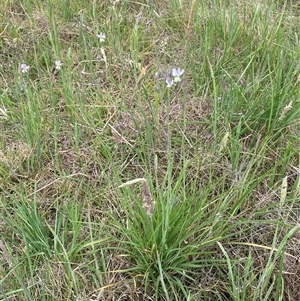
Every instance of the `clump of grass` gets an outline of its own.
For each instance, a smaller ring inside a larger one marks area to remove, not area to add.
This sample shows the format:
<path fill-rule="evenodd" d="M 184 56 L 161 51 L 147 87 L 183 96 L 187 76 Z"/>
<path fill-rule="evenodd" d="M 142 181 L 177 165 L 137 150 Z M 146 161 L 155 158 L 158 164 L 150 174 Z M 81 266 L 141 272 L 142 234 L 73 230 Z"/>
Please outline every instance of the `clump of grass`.
<path fill-rule="evenodd" d="M 125 199 L 120 198 L 121 208 L 116 211 L 116 218 L 114 224 L 116 228 L 117 237 L 121 237 L 120 244 L 116 249 L 118 255 L 129 259 L 131 263 L 129 267 L 121 272 L 131 274 L 135 281 L 145 287 L 144 294 L 154 290 L 156 299 L 164 298 L 169 301 L 178 294 L 187 298 L 190 287 L 195 286 L 198 280 L 195 276 L 204 266 L 221 264 L 221 260 L 214 258 L 214 245 L 217 241 L 227 239 L 230 235 L 223 226 L 222 213 L 219 206 L 210 209 L 210 203 L 214 200 L 207 200 L 208 190 L 201 193 L 194 191 L 181 191 L 185 181 L 185 171 L 184 169 L 175 182 L 165 183 L 165 187 L 157 187 L 153 195 L 156 204 L 153 215 L 149 215 L 143 206 L 143 200 L 136 195 L 131 190 L 127 191 Z M 213 215 L 215 219 L 208 218 L 209 215 Z M 122 216 L 118 216 L 119 211 L 123 212 Z"/>

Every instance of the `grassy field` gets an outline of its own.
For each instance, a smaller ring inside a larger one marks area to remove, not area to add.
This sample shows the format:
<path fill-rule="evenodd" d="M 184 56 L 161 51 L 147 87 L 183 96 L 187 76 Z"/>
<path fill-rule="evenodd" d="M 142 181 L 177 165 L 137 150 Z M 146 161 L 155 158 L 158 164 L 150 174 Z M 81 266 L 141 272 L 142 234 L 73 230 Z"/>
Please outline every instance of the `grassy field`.
<path fill-rule="evenodd" d="M 298 1 L 252 0 L 198 0 L 72 0 L 2 0 L 0 7 L 0 300 L 74 300 L 78 301 L 123 300 L 175 300 L 300 301 L 300 264 L 300 8 Z"/>

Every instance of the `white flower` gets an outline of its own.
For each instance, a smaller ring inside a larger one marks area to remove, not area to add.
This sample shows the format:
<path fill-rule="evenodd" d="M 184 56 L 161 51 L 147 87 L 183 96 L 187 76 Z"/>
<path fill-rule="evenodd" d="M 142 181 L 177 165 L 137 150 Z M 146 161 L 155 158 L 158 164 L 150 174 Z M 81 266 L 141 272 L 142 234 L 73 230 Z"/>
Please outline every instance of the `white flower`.
<path fill-rule="evenodd" d="M 99 40 L 101 43 L 105 41 L 106 37 L 105 33 L 100 32 L 102 33 L 98 34 L 97 33 L 97 38 L 98 36 Z"/>
<path fill-rule="evenodd" d="M 174 82 L 176 83 L 181 81 L 180 77 L 184 72 L 184 70 L 182 70 L 179 68 L 173 68 L 172 71 L 172 75 L 174 78 Z"/>
<path fill-rule="evenodd" d="M 59 60 L 56 60 L 55 63 L 56 67 L 54 67 L 58 70 L 60 70 L 62 65 L 64 64 Z"/>
<path fill-rule="evenodd" d="M 30 66 L 24 63 L 22 63 L 21 66 L 21 71 L 22 73 L 26 73 L 30 70 Z"/>
<path fill-rule="evenodd" d="M 174 83 L 173 79 L 169 76 L 167 76 L 166 79 L 166 83 L 168 88 L 172 87 Z"/>

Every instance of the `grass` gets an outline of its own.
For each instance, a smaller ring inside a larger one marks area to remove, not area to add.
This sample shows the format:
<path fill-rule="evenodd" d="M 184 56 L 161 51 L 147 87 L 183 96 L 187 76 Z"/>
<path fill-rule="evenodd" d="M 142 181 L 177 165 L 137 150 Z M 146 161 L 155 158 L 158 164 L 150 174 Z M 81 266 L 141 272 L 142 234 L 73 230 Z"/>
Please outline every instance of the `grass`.
<path fill-rule="evenodd" d="M 247 1 L 126 1 L 31 1 L 5 0 L 0 3 L 0 217 L 0 300 L 261 300 L 299 300 L 299 216 L 300 62 L 299 28 L 297 22 L 300 10 L 294 1 L 265 0 Z M 177 83 L 171 73 L 172 68 L 185 70 Z M 105 33 L 104 42 L 98 38 L 99 33 Z"/>

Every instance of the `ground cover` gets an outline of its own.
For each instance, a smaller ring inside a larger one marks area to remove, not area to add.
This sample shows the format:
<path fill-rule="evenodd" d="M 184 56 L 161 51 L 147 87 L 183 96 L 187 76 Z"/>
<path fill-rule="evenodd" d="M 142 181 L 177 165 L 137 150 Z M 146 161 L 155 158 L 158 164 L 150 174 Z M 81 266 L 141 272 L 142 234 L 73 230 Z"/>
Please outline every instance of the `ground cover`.
<path fill-rule="evenodd" d="M 201 1 L 159 0 L 147 1 L 111 0 L 63 1 L 3 0 L 0 6 L 0 300 L 277 300 L 300 300 L 298 285 L 300 281 L 300 192 L 299 188 L 300 110 L 300 78 L 299 5 L 294 1 Z"/>

